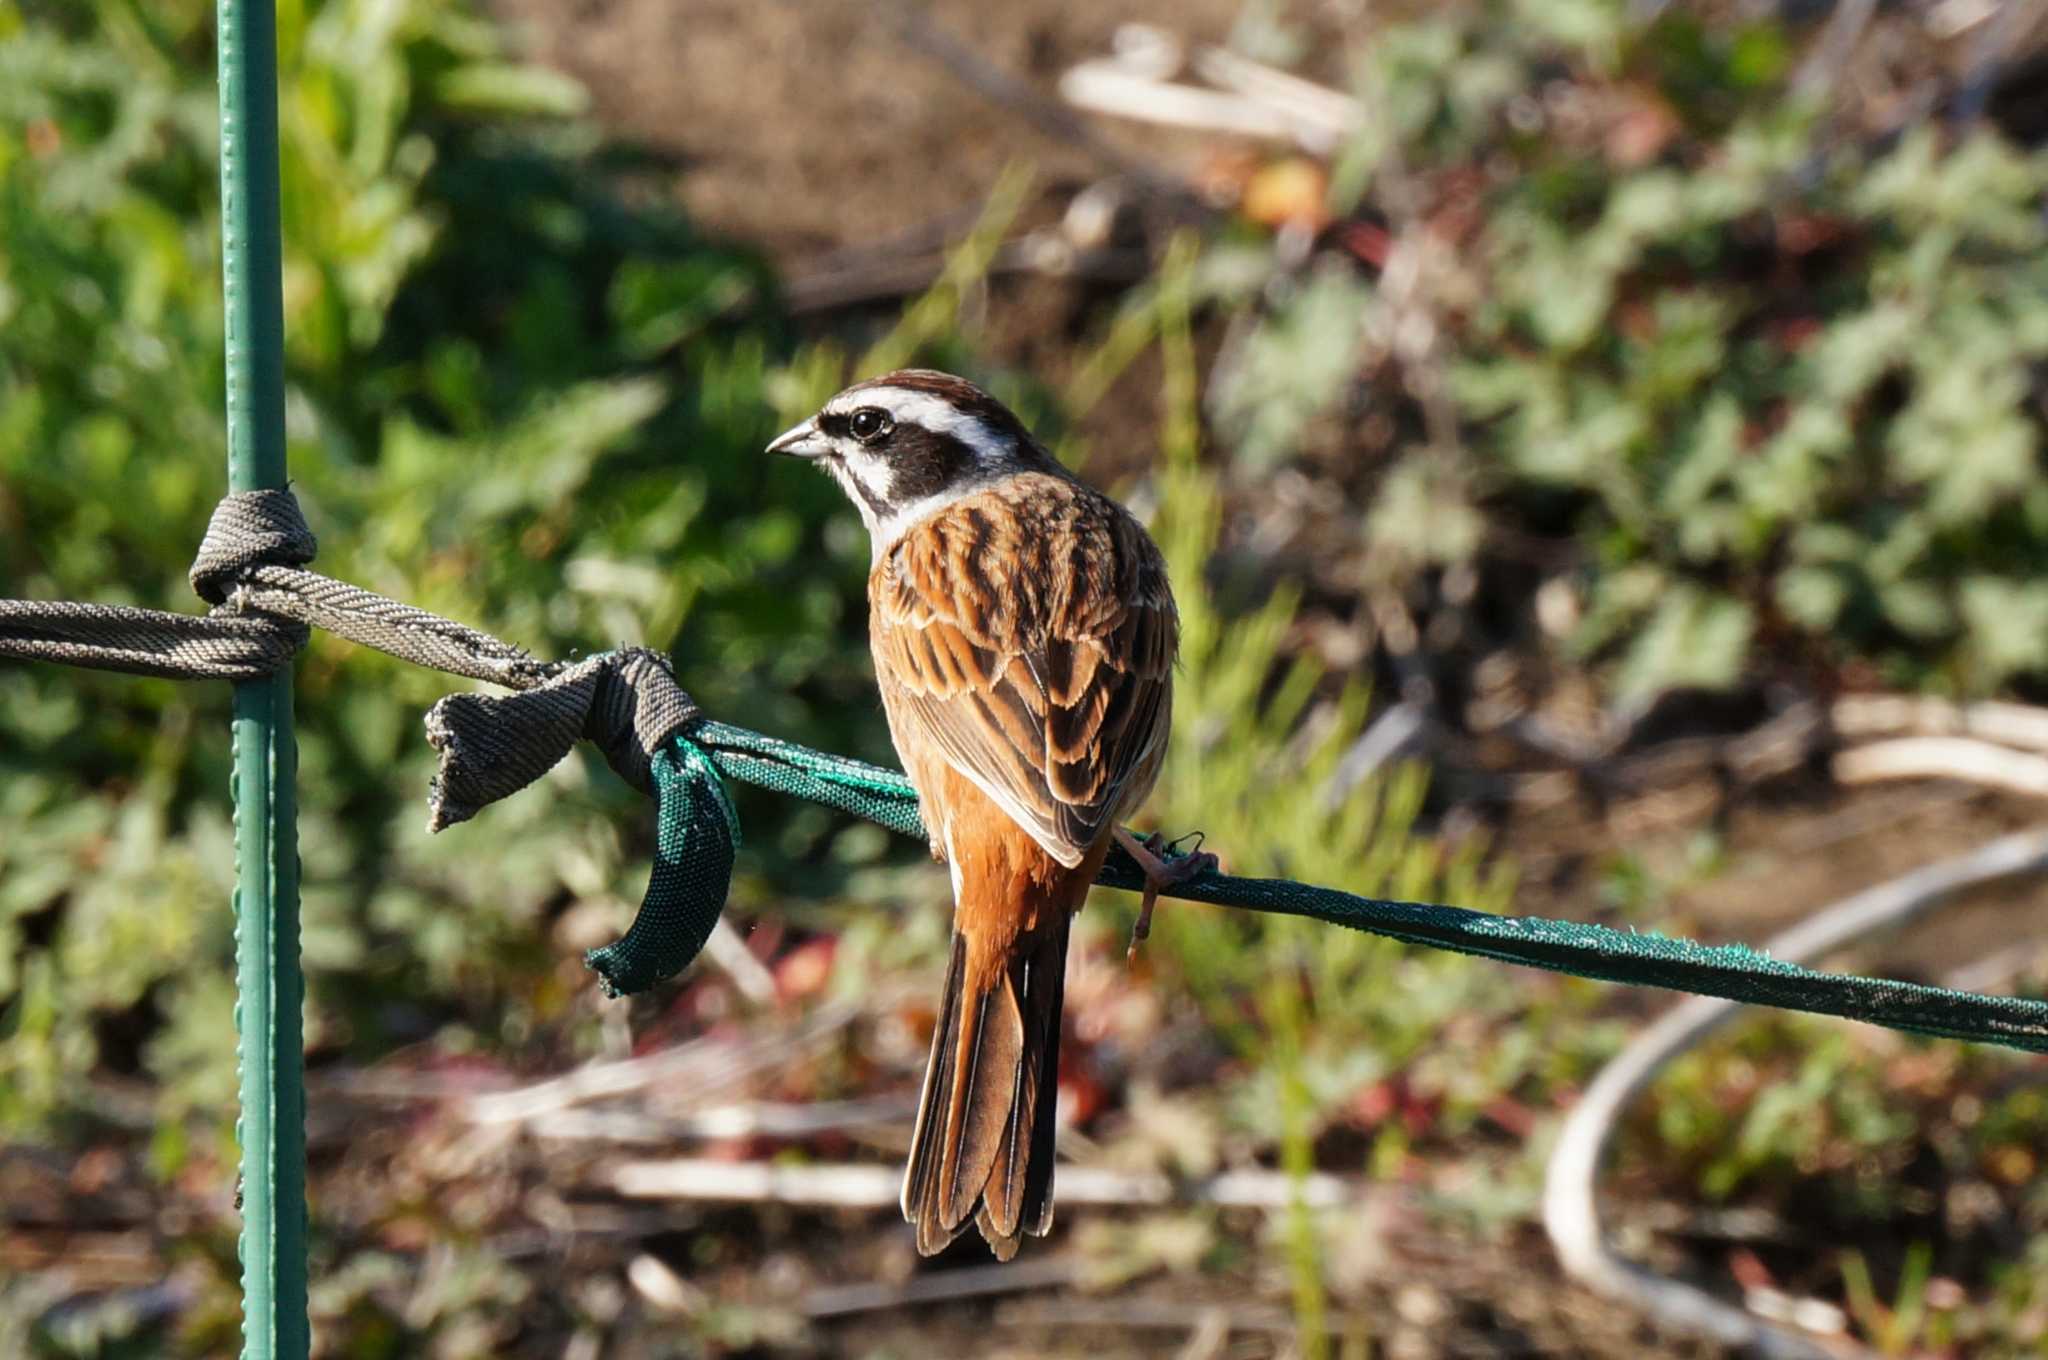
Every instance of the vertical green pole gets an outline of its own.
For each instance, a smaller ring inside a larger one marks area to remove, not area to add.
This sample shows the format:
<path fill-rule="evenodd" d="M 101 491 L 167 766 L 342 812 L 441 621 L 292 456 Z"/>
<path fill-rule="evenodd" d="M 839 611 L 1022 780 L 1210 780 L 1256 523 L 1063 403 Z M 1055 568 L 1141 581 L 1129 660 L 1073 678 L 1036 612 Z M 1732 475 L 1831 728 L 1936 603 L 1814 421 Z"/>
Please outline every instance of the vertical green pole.
<path fill-rule="evenodd" d="M 306 1297 L 306 1227 L 303 1069 L 291 676 L 286 671 L 270 679 L 237 684 L 234 703 L 234 790 L 238 881 L 235 900 L 241 1112 L 238 1127 L 242 1171 L 244 1328 L 246 1360 L 302 1360 L 310 1349 Z M 273 0 L 217 0 L 229 486 L 238 491 L 283 486 L 285 478 L 275 16 Z"/>

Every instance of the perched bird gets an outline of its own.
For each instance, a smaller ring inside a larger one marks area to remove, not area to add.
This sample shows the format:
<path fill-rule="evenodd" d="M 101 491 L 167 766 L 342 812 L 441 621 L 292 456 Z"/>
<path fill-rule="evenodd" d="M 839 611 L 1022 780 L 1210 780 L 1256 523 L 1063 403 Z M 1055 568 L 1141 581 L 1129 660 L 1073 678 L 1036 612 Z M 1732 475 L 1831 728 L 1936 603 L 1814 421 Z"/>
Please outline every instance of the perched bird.
<path fill-rule="evenodd" d="M 1215 864 L 1210 855 L 1164 860 L 1120 825 L 1153 788 L 1167 744 L 1179 620 L 1159 549 L 1128 511 L 1070 475 L 1003 405 L 969 382 L 944 373 L 907 369 L 849 387 L 768 448 L 815 461 L 843 487 L 871 534 L 870 628 L 875 670 L 895 749 L 917 793 L 935 857 L 949 864 L 955 901 L 950 959 L 900 1200 L 922 1254 L 936 1254 L 973 1221 L 1001 1260 L 1013 1256 L 1021 1234 L 1045 1235 L 1051 1223 L 1058 1051 L 1069 926 L 1114 839 L 1147 873 L 1139 939 L 1157 891 Z"/>

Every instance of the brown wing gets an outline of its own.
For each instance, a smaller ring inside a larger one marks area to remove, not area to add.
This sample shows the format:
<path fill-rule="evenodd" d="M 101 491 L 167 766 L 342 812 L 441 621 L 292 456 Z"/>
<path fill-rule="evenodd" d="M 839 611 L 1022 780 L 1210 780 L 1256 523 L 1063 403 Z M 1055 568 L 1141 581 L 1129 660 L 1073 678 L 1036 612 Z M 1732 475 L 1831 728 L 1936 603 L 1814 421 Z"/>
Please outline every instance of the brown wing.
<path fill-rule="evenodd" d="M 1113 502 L 1061 477 L 1030 473 L 963 499 L 911 531 L 879 559 L 870 580 L 871 634 L 881 690 L 899 751 L 911 744 L 935 748 L 1064 865 L 1076 865 L 1110 822 L 1149 793 L 1164 751 L 1178 623 L 1160 554 L 1142 528 Z"/>

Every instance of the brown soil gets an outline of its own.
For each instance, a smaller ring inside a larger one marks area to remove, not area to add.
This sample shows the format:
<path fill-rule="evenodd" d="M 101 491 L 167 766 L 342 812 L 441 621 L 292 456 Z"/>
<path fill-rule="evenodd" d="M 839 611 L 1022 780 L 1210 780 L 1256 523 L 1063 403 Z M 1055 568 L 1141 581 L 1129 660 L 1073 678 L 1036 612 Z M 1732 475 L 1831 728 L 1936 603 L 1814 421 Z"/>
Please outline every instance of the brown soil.
<path fill-rule="evenodd" d="M 596 116 L 614 133 L 682 159 L 677 196 L 695 220 L 712 230 L 761 246 L 795 275 L 812 259 L 837 247 L 873 244 L 921 226 L 973 213 L 1008 163 L 1027 162 L 1047 181 L 1098 178 L 1104 167 L 1089 153 L 1043 133 L 1016 112 L 996 105 L 900 38 L 891 22 L 897 6 L 846 0 L 581 0 L 495 0 L 494 8 L 522 32 L 534 55 L 584 80 L 594 95 Z M 916 19 L 1051 98 L 1058 75 L 1075 61 L 1106 52 L 1117 25 L 1139 19 L 1168 25 L 1192 42 L 1220 39 L 1240 8 L 1237 0 L 1117 0 L 1084 6 L 1045 0 L 997 5 L 937 0 Z M 1106 134 L 1138 159 L 1194 157 L 1201 144 L 1120 127 Z"/>

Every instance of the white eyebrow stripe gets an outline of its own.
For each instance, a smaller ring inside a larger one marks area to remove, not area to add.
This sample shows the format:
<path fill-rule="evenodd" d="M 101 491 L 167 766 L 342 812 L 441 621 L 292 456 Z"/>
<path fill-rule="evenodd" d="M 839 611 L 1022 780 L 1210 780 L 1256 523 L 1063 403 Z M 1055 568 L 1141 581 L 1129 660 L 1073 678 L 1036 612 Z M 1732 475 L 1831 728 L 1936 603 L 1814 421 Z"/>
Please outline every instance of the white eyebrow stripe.
<path fill-rule="evenodd" d="M 826 412 L 835 415 L 846 415 L 864 406 L 876 406 L 888 411 L 898 423 L 914 424 L 934 433 L 948 435 L 959 440 L 978 453 L 999 451 L 1004 442 L 985 420 L 963 411 L 951 401 L 931 393 L 891 385 L 859 389 L 843 393 L 827 405 Z"/>

